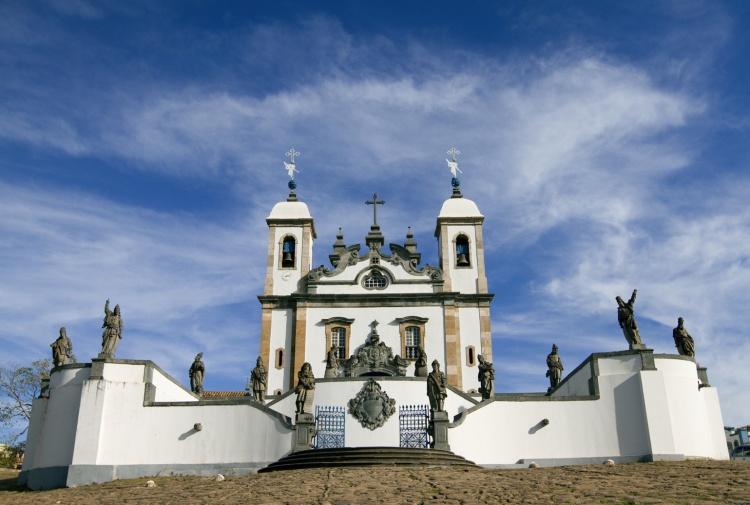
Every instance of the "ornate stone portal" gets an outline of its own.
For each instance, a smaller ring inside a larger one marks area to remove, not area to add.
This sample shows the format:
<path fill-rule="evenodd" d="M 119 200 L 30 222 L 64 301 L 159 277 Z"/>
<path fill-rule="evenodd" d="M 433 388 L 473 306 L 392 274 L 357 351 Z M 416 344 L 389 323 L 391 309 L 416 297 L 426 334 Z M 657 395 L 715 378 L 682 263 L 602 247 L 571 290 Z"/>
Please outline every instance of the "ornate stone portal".
<path fill-rule="evenodd" d="M 351 357 L 341 363 L 344 376 L 348 377 L 371 376 L 405 376 L 408 365 L 408 361 L 402 358 L 398 354 L 394 356 L 391 348 L 381 341 L 376 328 L 379 323 L 374 320 L 370 325 L 371 331 L 365 344 L 358 349 Z"/>
<path fill-rule="evenodd" d="M 370 379 L 363 386 L 359 393 L 352 399 L 348 403 L 348 412 L 354 416 L 360 422 L 363 427 L 374 430 L 382 426 L 395 411 L 395 400 L 389 398 L 387 394 L 382 390 L 380 385 L 374 379 Z"/>

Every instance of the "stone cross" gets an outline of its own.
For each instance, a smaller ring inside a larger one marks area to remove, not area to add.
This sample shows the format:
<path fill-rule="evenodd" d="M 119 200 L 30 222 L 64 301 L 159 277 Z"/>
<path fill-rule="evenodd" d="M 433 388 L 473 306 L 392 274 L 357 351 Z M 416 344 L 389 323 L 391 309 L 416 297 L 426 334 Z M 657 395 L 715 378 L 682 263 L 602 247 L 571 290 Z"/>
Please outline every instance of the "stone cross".
<path fill-rule="evenodd" d="M 377 225 L 377 206 L 385 204 L 385 201 L 381 200 L 378 199 L 378 197 L 377 193 L 374 193 L 372 199 L 373 200 L 367 200 L 365 203 L 368 205 L 373 205 L 373 225 Z"/>

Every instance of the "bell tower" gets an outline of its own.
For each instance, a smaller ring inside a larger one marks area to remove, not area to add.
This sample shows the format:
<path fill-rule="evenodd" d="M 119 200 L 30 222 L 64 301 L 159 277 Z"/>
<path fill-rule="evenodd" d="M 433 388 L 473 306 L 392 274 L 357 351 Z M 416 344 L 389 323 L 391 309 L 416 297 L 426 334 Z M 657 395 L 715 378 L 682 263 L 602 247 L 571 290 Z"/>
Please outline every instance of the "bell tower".
<path fill-rule="evenodd" d="M 473 382 L 473 377 L 462 376 L 476 374 L 476 359 L 479 353 L 492 360 L 492 345 L 489 308 L 493 295 L 489 294 L 485 268 L 483 237 L 484 218 L 474 201 L 463 197 L 460 187 L 458 162 L 456 157 L 460 152 L 452 147 L 448 152 L 450 159 L 445 159 L 452 174 L 452 196 L 444 202 L 438 215 L 435 233 L 438 243 L 439 259 L 444 281 L 444 291 L 458 295 L 455 299 L 447 299 L 444 308 L 446 372 L 449 384 L 459 387 Z"/>
<path fill-rule="evenodd" d="M 316 236 L 313 219 L 306 204 L 297 198 L 294 175 L 297 171 L 294 158 L 300 154 L 292 148 L 287 154 L 291 162 L 283 162 L 290 179 L 288 183 L 289 193 L 286 200 L 275 204 L 266 220 L 269 230 L 267 256 L 267 266 L 263 294 L 260 298 L 262 306 L 262 314 L 260 342 L 261 346 L 261 356 L 269 371 L 268 384 L 269 393 L 287 387 L 296 365 L 299 369 L 295 353 L 304 358 L 304 352 L 294 353 L 295 348 L 304 349 L 305 307 L 281 307 L 278 297 L 286 297 L 300 290 L 300 282 L 310 270 L 312 262 L 313 243 Z M 296 330 L 293 335 L 288 331 L 289 325 Z"/>

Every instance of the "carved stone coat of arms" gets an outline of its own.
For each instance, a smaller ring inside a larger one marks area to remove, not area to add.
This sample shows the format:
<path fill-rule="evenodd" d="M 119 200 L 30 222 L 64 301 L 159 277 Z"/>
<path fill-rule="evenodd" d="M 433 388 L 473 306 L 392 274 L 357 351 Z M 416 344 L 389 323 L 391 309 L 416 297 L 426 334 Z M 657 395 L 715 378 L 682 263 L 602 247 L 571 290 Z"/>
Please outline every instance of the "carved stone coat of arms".
<path fill-rule="evenodd" d="M 363 386 L 357 395 L 348 402 L 348 412 L 358 419 L 362 426 L 372 430 L 374 430 L 382 426 L 395 411 L 395 400 L 388 397 L 387 393 L 381 390 L 381 386 L 373 379 L 369 379 Z"/>

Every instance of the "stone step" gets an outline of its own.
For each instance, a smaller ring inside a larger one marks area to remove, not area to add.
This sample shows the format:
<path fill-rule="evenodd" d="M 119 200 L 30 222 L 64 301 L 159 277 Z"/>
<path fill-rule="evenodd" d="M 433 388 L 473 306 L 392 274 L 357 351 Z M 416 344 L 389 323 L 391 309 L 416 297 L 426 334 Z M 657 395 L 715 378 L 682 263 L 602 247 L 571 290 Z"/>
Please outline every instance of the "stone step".
<path fill-rule="evenodd" d="M 288 455 L 260 470 L 262 472 L 308 468 L 386 465 L 454 466 L 469 467 L 477 468 L 474 463 L 449 451 L 429 449 L 418 449 L 387 447 L 364 447 L 362 448 L 350 448 L 316 449 L 296 452 Z"/>

